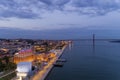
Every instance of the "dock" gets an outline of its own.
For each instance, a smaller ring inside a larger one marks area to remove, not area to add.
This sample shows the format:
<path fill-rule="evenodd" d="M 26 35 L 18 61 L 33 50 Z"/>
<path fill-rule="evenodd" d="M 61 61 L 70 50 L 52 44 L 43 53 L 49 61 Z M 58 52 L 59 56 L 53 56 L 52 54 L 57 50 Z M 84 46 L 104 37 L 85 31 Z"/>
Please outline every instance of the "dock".
<path fill-rule="evenodd" d="M 54 66 L 55 67 L 63 67 L 64 63 L 64 62 L 68 61 L 65 59 L 60 59 L 56 60 L 57 61 L 53 64 Z"/>
<path fill-rule="evenodd" d="M 55 67 L 63 67 L 64 63 L 62 62 L 57 62 L 53 64 Z"/>
<path fill-rule="evenodd" d="M 65 59 L 59 59 L 55 62 L 67 62 L 67 60 Z"/>

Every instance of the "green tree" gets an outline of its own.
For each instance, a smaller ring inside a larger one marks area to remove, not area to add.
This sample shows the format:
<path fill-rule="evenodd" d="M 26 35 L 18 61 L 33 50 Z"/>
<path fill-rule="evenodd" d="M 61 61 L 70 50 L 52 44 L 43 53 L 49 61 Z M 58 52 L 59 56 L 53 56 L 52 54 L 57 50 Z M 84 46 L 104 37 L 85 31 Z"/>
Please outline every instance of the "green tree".
<path fill-rule="evenodd" d="M 2 59 L 5 60 L 6 64 L 10 63 L 9 62 L 9 58 L 10 57 L 6 56 Z"/>

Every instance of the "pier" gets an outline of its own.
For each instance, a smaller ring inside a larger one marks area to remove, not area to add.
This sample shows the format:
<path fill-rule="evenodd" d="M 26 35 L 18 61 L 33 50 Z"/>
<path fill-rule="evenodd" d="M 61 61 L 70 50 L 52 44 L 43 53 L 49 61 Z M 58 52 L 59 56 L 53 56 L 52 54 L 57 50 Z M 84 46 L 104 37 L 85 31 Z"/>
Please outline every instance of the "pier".
<path fill-rule="evenodd" d="M 57 62 L 53 64 L 55 67 L 63 67 L 64 63 L 62 62 Z"/>
<path fill-rule="evenodd" d="M 58 59 L 57 62 L 66 62 L 68 60 L 64 59 Z"/>

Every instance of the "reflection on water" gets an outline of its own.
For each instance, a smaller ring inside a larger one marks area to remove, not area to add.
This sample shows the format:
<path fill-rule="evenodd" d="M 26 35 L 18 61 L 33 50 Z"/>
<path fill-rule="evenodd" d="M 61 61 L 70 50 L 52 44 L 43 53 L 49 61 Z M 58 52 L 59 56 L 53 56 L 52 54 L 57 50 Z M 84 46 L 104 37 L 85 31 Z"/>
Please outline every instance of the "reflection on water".
<path fill-rule="evenodd" d="M 67 59 L 67 61 L 62 68 L 56 68 L 58 67 L 53 68 L 53 69 L 50 74 L 47 78 L 46 80 L 120 80 L 120 44 L 109 43 L 108 41 L 95 41 L 95 43 L 94 43 L 91 41 L 74 41 L 74 45 L 69 45 L 68 49 L 66 49 L 62 57 L 63 58 Z"/>
<path fill-rule="evenodd" d="M 93 53 L 95 56 L 95 39 L 93 42 Z"/>
<path fill-rule="evenodd" d="M 73 46 L 73 43 L 71 43 L 68 45 L 69 47 L 70 52 Z"/>

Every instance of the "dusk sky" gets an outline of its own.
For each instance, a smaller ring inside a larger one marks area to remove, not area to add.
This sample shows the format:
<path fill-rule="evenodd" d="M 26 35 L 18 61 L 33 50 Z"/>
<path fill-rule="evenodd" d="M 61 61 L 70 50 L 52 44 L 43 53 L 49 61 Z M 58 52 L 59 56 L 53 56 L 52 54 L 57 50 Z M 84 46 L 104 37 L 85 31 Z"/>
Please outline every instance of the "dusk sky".
<path fill-rule="evenodd" d="M 16 28 L 38 30 L 54 29 L 71 28 L 76 28 L 95 29 L 120 29 L 120 7 L 120 0 L 0 0 L 0 28 Z"/>
<path fill-rule="evenodd" d="M 91 38 L 91 35 L 95 33 L 98 38 L 120 38 L 120 12 L 120 0 L 0 0 L 0 38 L 35 38 L 52 39 L 56 39 L 81 38 Z"/>

